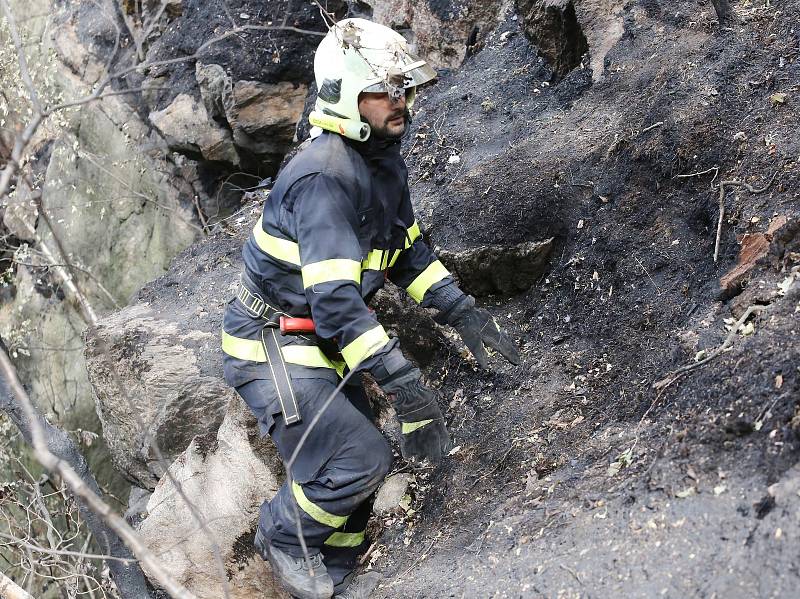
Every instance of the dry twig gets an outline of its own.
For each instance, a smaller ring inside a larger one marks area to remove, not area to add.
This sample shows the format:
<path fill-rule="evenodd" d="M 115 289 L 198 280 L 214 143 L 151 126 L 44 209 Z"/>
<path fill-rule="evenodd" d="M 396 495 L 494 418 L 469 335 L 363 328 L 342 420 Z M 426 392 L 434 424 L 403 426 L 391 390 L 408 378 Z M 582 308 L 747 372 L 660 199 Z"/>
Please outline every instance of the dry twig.
<path fill-rule="evenodd" d="M 744 313 L 734 325 L 724 341 L 720 346 L 705 358 L 697 362 L 685 365 L 673 371 L 659 381 L 653 384 L 653 388 L 657 390 L 662 390 L 669 386 L 680 378 L 685 374 L 706 364 L 717 357 L 732 346 L 740 329 L 752 314 L 765 310 L 768 306 L 758 305 L 751 305 Z"/>
<path fill-rule="evenodd" d="M 15 402 L 11 409 L 21 421 L 19 427 L 27 433 L 37 459 L 46 469 L 57 474 L 66 482 L 74 496 L 89 510 L 101 518 L 111 532 L 124 542 L 148 569 L 156 580 L 176 599 L 194 599 L 194 595 L 177 582 L 164 568 L 161 561 L 144 544 L 139 536 L 121 516 L 117 515 L 111 507 L 103 501 L 66 459 L 63 455 L 55 455 L 51 450 L 51 444 L 56 445 L 58 441 L 49 442 L 43 427 L 47 426 L 53 428 L 42 416 L 37 413 L 29 397 L 20 383 L 13 365 L 4 351 L 0 350 L 0 371 L 3 381 L 8 387 L 8 397 L 5 401 Z M 131 564 L 119 567 L 132 568 Z M 67 450 L 59 445 L 62 452 Z"/>
<path fill-rule="evenodd" d="M 645 133 L 651 130 L 664 125 L 664 121 L 659 121 L 643 129 L 640 133 L 641 134 Z"/>
<path fill-rule="evenodd" d="M 768 190 L 772 185 L 779 171 L 777 169 L 767 184 L 761 188 L 755 188 L 751 185 L 739 180 L 725 180 L 720 182 L 719 205 L 719 217 L 716 235 L 714 255 L 715 264 L 718 260 L 723 222 L 725 214 L 725 193 L 726 187 L 743 187 L 753 194 L 760 194 Z"/>

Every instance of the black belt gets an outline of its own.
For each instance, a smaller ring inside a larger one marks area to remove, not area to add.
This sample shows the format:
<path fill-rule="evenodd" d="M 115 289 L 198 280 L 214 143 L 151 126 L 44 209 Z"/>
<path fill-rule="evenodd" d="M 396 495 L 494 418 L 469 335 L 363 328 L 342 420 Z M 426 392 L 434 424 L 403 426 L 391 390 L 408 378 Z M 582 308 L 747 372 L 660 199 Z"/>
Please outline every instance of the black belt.
<path fill-rule="evenodd" d="M 247 274 L 243 272 L 237 292 L 237 298 L 249 314 L 256 318 L 260 318 L 266 321 L 261 336 L 266 358 L 278 396 L 285 423 L 290 425 L 301 421 L 301 417 L 278 337 L 279 331 L 279 319 L 284 313 L 271 306 L 258 291 L 255 285 Z"/>

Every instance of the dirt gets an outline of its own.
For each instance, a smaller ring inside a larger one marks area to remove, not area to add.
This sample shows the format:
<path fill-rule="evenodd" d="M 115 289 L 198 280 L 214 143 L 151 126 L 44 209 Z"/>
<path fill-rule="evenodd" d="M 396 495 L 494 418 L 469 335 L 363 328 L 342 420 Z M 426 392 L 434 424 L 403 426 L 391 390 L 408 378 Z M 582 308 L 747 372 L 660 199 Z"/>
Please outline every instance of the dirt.
<path fill-rule="evenodd" d="M 625 35 L 607 56 L 604 78 L 593 84 L 589 67 L 578 67 L 558 82 L 511 15 L 476 55 L 422 94 L 413 130 L 405 146 L 417 209 L 433 245 L 449 250 L 557 238 L 549 271 L 525 294 L 481 299 L 522 345 L 524 361 L 517 369 L 494 360 L 495 372 L 479 372 L 463 362 L 456 346 L 435 355 L 427 371 L 449 405 L 448 420 L 458 450 L 441 468 L 418 480 L 409 515 L 386 518 L 373 566 L 387 575 L 379 597 L 792 597 L 800 584 L 796 560 L 800 536 L 796 496 L 774 500 L 774 488 L 796 481 L 800 425 L 797 329 L 800 287 L 792 277 L 798 255 L 800 35 L 800 2 L 783 2 L 780 8 L 738 4 L 733 25 L 720 31 L 712 7 L 689 2 L 630 3 L 623 13 Z M 721 294 L 720 278 L 736 266 L 742 235 L 764 233 L 777 215 L 788 220 L 732 298 Z M 727 327 L 751 305 L 763 306 L 730 349 L 660 390 L 652 386 L 672 371 L 711 353 L 728 337 Z M 768 190 L 758 195 L 739 187 L 727 193 L 719 262 L 713 262 L 720 180 L 740 180 L 760 189 L 774 178 Z"/>
<path fill-rule="evenodd" d="M 370 524 L 376 541 L 368 562 L 386 575 L 379 597 L 794 597 L 800 581 L 796 558 L 800 544 L 800 424 L 797 328 L 800 294 L 796 273 L 800 260 L 800 115 L 800 2 L 734 4 L 735 20 L 720 30 L 710 4 L 644 1 L 627 3 L 619 16 L 624 33 L 605 58 L 605 73 L 592 73 L 586 54 L 571 72 L 556 73 L 524 34 L 527 24 L 511 12 L 459 70 L 447 72 L 420 96 L 412 130 L 404 144 L 418 217 L 432 246 L 453 254 L 555 238 L 548 270 L 527 292 L 479 298 L 521 345 L 523 362 L 515 368 L 495 357 L 491 373 L 477 370 L 448 330 L 434 327 L 428 314 L 404 312 L 402 300 L 388 293 L 379 300 L 377 310 L 441 392 L 456 450 L 439 469 L 418 474 L 406 506 Z M 171 272 L 139 292 L 138 301 L 217 306 L 203 327 L 218 330 L 223 291 L 240 266 L 239 249 L 259 209 L 252 204 L 220 226 L 226 230 L 179 256 Z M 761 236 L 760 258 L 732 289 L 723 289 L 719 281 L 738 264 L 743 236 Z M 749 307 L 758 306 L 728 349 L 665 386 L 653 387 L 675 370 L 713 354 Z M 727 192 L 718 262 L 713 261 L 721 180 L 737 180 L 767 190 L 756 194 L 739 185 Z M 768 233 L 774 218 L 786 218 L 785 226 Z"/>

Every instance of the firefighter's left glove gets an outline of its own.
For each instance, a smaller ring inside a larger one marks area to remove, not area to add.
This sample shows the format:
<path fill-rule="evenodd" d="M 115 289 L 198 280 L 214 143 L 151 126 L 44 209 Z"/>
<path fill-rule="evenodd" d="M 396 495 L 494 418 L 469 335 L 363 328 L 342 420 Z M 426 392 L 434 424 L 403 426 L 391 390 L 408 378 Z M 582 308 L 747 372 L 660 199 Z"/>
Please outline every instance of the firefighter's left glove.
<path fill-rule="evenodd" d="M 488 369 L 488 357 L 484 344 L 497 351 L 512 364 L 517 365 L 520 361 L 519 353 L 512 339 L 500 329 L 489 312 L 475 306 L 475 298 L 465 294 L 449 308 L 434 318 L 440 324 L 449 324 L 457 330 L 465 344 L 475 358 L 481 368 Z"/>
<path fill-rule="evenodd" d="M 388 394 L 394 396 L 392 403 L 401 424 L 401 452 L 404 458 L 413 462 L 421 462 L 427 460 L 433 464 L 439 463 L 451 448 L 451 442 L 442 414 L 438 405 L 436 392 L 422 384 L 420 371 L 409 363 L 407 367 L 395 373 L 387 379 L 377 381 L 382 390 Z"/>

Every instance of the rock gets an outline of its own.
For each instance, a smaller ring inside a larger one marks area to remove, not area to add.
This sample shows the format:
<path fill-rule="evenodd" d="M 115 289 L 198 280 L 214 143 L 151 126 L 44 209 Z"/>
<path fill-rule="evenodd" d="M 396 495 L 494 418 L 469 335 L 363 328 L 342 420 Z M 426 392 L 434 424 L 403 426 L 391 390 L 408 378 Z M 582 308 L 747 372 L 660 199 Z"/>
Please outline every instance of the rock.
<path fill-rule="evenodd" d="M 205 160 L 227 163 L 233 165 L 239 165 L 239 157 L 229 131 L 210 119 L 205 106 L 187 94 L 179 94 L 165 110 L 151 112 L 148 119 L 164 136 L 171 150 L 188 153 L 192 155 L 200 154 Z"/>
<path fill-rule="evenodd" d="M 468 45 L 477 43 L 478 40 L 493 29 L 504 12 L 502 0 L 481 1 L 477 0 L 460 1 L 456 0 L 364 0 L 372 9 L 371 19 L 377 22 L 396 29 L 406 37 L 423 57 L 427 59 L 433 66 L 440 68 L 452 68 L 461 65 L 467 54 Z"/>
<path fill-rule="evenodd" d="M 182 452 L 196 435 L 214 433 L 222 421 L 226 406 L 236 394 L 223 381 L 220 335 L 224 305 L 233 295 L 241 267 L 241 249 L 243 238 L 257 216 L 244 214 L 231 222 L 243 231 L 238 239 L 222 234 L 193 245 L 175 259 L 169 272 L 142 288 L 127 307 L 112 315 L 101 318 L 99 326 L 88 331 L 85 341 L 86 370 L 93 389 L 97 409 L 114 463 L 130 481 L 143 488 L 153 489 L 165 470 L 145 441 L 152 435 L 168 463 Z"/>
<path fill-rule="evenodd" d="M 147 504 L 147 516 L 140 524 L 139 531 L 145 543 L 159 558 L 163 566 L 198 599 L 218 599 L 223 596 L 221 576 L 227 576 L 230 599 L 266 599 L 287 597 L 275 586 L 269 566 L 255 551 L 253 542 L 260 504 L 274 495 L 278 488 L 282 467 L 272 442 L 259 442 L 255 420 L 238 397 L 230 402 L 224 421 L 217 434 L 198 435 L 169 468 L 169 476 L 162 477 Z M 219 548 L 221 564 L 214 558 L 213 543 Z M 192 501 L 191 510 L 180 494 L 179 489 Z"/>
<path fill-rule="evenodd" d="M 105 63 L 91 48 L 91 39 L 79 33 L 79 29 L 83 29 L 80 14 L 72 14 L 67 20 L 54 27 L 53 44 L 61 62 L 65 65 L 83 81 L 90 84 L 98 82 L 105 73 Z M 97 19 L 98 22 L 104 19 Z"/>
<path fill-rule="evenodd" d="M 437 254 L 441 260 L 458 278 L 461 286 L 466 292 L 479 296 L 497 293 L 507 295 L 521 292 L 530 288 L 546 269 L 553 247 L 554 238 L 539 242 L 525 242 L 514 246 L 496 245 L 486 245 L 461 251 L 437 249 Z"/>
<path fill-rule="evenodd" d="M 373 507 L 373 512 L 377 515 L 381 515 L 398 507 L 402 499 L 407 492 L 411 479 L 411 475 L 406 473 L 399 473 L 386 479 L 378 491 L 376 497 Z"/>
<path fill-rule="evenodd" d="M 88 332 L 85 353 L 90 380 L 95 392 L 98 412 L 103 426 L 103 433 L 116 467 L 140 487 L 152 489 L 166 469 L 151 446 L 151 440 L 155 442 L 168 462 L 182 452 L 196 435 L 215 431 L 222 421 L 225 407 L 235 394 L 221 379 L 221 356 L 219 334 L 190 328 L 187 321 L 179 322 L 167 318 L 147 305 L 140 304 L 125 309 L 103 319 L 101 325 Z"/>
<path fill-rule="evenodd" d="M 584 55 L 589 52 L 594 81 L 599 81 L 603 77 L 605 57 L 614 45 L 621 39 L 624 29 L 621 3 L 606 0 L 516 0 L 517 10 L 522 17 L 524 30 L 551 66 L 557 79 L 561 79 L 580 64 Z"/>
<path fill-rule="evenodd" d="M 126 301 L 141 285 L 164 272 L 172 257 L 191 243 L 198 231 L 190 211 L 180 204 L 184 197 L 169 162 L 146 151 L 156 138 L 150 125 L 144 123 L 127 95 L 109 97 L 60 114 L 58 124 L 42 128 L 35 141 L 35 179 L 42 182 L 42 203 L 64 250 L 80 268 L 77 281 L 99 314 Z M 81 333 L 85 324 L 69 302 L 64 302 L 62 288 L 41 270 L 19 265 L 16 271 L 14 301 L 0 308 L 0 335 L 13 337 L 25 354 L 20 353 L 16 366 L 33 399 L 43 410 L 70 430 L 95 422 L 93 395 L 82 357 Z M 76 3 L 75 12 L 52 11 L 51 4 L 36 0 L 28 2 L 15 2 L 13 8 L 20 23 L 25 23 L 28 58 L 37 69 L 44 101 L 51 102 L 50 82 L 56 82 L 63 99 L 79 98 L 89 94 L 97 73 L 95 66 L 106 62 L 98 47 L 108 40 L 110 21 L 96 17 L 87 3 Z M 40 218 L 37 222 L 23 195 L 15 197 L 21 210 L 6 211 L 8 222 L 17 232 L 26 224 L 35 223 L 37 236 L 55 252 L 54 234 Z M 54 54 L 49 31 L 55 35 L 58 48 Z M 54 140 L 43 138 L 56 132 L 60 136 Z M 42 17 L 50 12 L 52 19 Z"/>
<path fill-rule="evenodd" d="M 208 115 L 215 119 L 225 117 L 225 105 L 231 101 L 233 93 L 232 82 L 222 66 L 215 64 L 204 64 L 197 62 L 195 70 L 195 74 L 202 98 Z"/>
<path fill-rule="evenodd" d="M 268 83 L 253 81 L 238 81 L 233 87 L 232 97 L 226 105 L 226 116 L 233 130 L 234 139 L 237 145 L 259 155 L 275 155 L 275 159 L 279 162 L 290 147 L 294 136 L 296 124 L 302 116 L 308 89 L 306 85 L 300 84 L 296 85 L 288 82 Z"/>
<path fill-rule="evenodd" d="M 588 43 L 576 16 L 575 6 L 572 0 L 522 0 L 517 3 L 519 12 L 523 15 L 524 30 L 549 63 L 558 79 L 562 79 L 572 70 L 580 65 L 582 57 L 588 50 Z"/>

